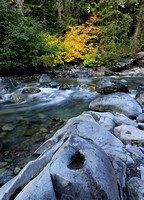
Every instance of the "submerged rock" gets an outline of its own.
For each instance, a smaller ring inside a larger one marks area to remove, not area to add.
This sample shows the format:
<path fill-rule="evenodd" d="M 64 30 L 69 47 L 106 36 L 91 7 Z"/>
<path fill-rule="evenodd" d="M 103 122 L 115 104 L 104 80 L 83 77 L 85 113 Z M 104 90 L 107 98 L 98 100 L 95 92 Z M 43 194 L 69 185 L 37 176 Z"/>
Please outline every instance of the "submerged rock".
<path fill-rule="evenodd" d="M 65 84 L 60 85 L 60 88 L 58 89 L 63 90 L 70 90 L 70 86 Z"/>
<path fill-rule="evenodd" d="M 15 103 L 19 103 L 24 101 L 27 100 L 27 95 L 25 95 L 19 92 L 16 92 L 12 94 L 10 98 L 10 102 Z"/>
<path fill-rule="evenodd" d="M 91 102 L 89 106 L 91 110 L 99 111 L 104 112 L 110 112 L 114 114 L 116 114 L 116 112 L 119 112 L 124 114 L 129 117 L 133 117 L 133 118 L 138 116 L 138 115 L 142 113 L 142 110 L 139 104 L 129 95 L 125 93 L 121 92 L 117 92 L 112 94 L 104 95 L 96 97 L 96 99 Z"/>
<path fill-rule="evenodd" d="M 144 181 L 137 177 L 133 177 L 128 181 L 127 185 L 128 191 L 128 200 L 143 200 L 144 198 Z"/>
<path fill-rule="evenodd" d="M 11 124 L 7 124 L 3 126 L 2 129 L 2 130 L 7 132 L 12 131 L 15 127 L 15 126 Z"/>
<path fill-rule="evenodd" d="M 39 88 L 35 87 L 30 87 L 28 88 L 24 88 L 22 91 L 23 94 L 33 94 L 41 92 L 41 90 Z"/>
<path fill-rule="evenodd" d="M 60 85 L 56 82 L 50 82 L 49 86 L 52 88 L 56 88 Z"/>
<path fill-rule="evenodd" d="M 13 177 L 13 172 L 10 170 L 9 170 L 2 168 L 4 169 L 0 169 L 0 186 L 4 185 L 6 183 L 12 179 Z M 1 200 L 1 195 L 0 198 Z"/>

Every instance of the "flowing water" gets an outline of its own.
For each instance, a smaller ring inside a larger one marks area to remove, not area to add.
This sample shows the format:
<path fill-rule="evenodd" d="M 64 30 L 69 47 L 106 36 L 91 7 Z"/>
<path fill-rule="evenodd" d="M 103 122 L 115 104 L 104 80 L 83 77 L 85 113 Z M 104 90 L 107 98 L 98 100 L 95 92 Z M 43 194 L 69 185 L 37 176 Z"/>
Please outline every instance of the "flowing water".
<path fill-rule="evenodd" d="M 2 95 L 2 99 L 0 99 L 0 186 L 6 182 L 13 177 L 14 173 L 16 174 L 16 168 L 20 169 L 30 160 L 34 159 L 33 153 L 45 140 L 49 138 L 54 134 L 56 130 L 63 126 L 68 119 L 72 117 L 77 116 L 84 111 L 89 110 L 88 106 L 91 101 L 99 94 L 95 91 L 94 92 L 94 87 L 99 79 L 98 77 L 94 77 L 81 80 L 69 78 L 62 78 L 52 80 L 60 84 L 65 84 L 69 86 L 69 89 L 63 90 L 58 86 L 57 88 L 43 87 L 40 85 L 38 79 L 27 79 L 21 80 L 20 86 L 16 88 L 14 92 L 21 92 L 24 88 L 29 87 L 37 87 L 42 91 L 35 94 L 29 94 L 26 100 L 20 103 L 11 103 L 10 100 L 12 93 L 6 93 Z M 141 83 L 144 79 L 142 75 L 138 77 L 124 77 L 120 78 L 127 80 L 127 84 L 131 89 L 132 94 L 135 94 L 136 90 Z M 9 131 L 4 128 L 5 126 L 9 128 L 10 127 Z M 5 180 L 5 176 L 8 178 Z"/>

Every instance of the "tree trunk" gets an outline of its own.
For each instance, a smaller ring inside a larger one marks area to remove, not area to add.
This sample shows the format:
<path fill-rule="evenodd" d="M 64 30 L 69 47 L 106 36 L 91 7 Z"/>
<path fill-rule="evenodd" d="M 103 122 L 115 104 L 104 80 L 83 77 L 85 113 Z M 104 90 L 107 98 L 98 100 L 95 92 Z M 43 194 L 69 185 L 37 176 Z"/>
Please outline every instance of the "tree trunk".
<path fill-rule="evenodd" d="M 21 14 L 23 15 L 23 6 L 24 0 L 17 0 L 18 8 Z"/>
<path fill-rule="evenodd" d="M 137 21 L 135 30 L 134 35 L 134 40 L 137 40 L 139 32 L 141 27 L 142 17 L 142 12 L 143 8 L 144 0 L 142 0 L 141 3 L 140 8 L 138 12 L 138 20 Z"/>

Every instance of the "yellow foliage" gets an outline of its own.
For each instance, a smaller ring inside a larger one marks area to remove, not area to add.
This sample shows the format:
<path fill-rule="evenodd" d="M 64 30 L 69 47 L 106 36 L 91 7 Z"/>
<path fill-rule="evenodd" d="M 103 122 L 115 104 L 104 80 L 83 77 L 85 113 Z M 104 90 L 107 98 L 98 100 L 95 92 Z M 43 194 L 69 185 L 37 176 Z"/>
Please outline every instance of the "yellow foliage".
<path fill-rule="evenodd" d="M 102 31 L 98 27 L 94 26 L 95 21 L 97 20 L 97 16 L 95 15 L 96 16 L 91 16 L 89 20 L 84 24 L 73 26 L 69 25 L 68 28 L 69 29 L 66 33 L 64 37 L 57 37 L 57 35 L 50 35 L 46 33 L 42 33 L 42 37 L 44 38 L 46 46 L 47 47 L 52 49 L 52 51 L 42 59 L 42 61 L 43 65 L 47 66 L 57 66 L 57 65 L 66 63 L 79 61 L 83 61 L 96 52 L 97 52 L 98 46 L 99 41 L 102 35 Z"/>

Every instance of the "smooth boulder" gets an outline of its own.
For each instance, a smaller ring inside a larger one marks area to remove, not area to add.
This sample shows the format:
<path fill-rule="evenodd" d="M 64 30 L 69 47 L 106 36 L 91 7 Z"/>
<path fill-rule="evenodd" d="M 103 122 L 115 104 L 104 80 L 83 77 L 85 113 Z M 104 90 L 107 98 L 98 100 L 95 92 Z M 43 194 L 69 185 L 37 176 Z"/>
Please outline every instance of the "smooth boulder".
<path fill-rule="evenodd" d="M 125 144 L 135 144 L 143 146 L 144 144 L 144 131 L 141 130 L 133 126 L 129 125 L 123 125 L 116 127 L 114 130 L 114 135 L 119 139 Z"/>
<path fill-rule="evenodd" d="M 126 84 L 119 80 L 111 78 L 104 78 L 100 80 L 97 83 L 96 87 L 96 91 L 102 94 L 108 94 L 116 92 L 128 92 L 128 88 Z"/>
<path fill-rule="evenodd" d="M 105 95 L 103 95 L 96 97 L 96 99 L 91 102 L 89 106 L 90 109 L 95 111 L 106 112 L 110 112 L 114 114 L 118 113 L 116 112 L 122 113 L 127 116 L 132 118 L 136 117 L 143 112 L 140 106 L 136 101 L 134 98 L 133 98 L 128 94 L 122 92 L 118 92 L 116 93 Z"/>
<path fill-rule="evenodd" d="M 51 162 L 50 172 L 53 180 L 53 184 L 56 192 L 56 196 L 57 196 L 59 200 L 68 199 L 78 200 L 82 199 L 85 200 L 89 199 L 90 200 L 107 199 L 111 200 L 112 199 L 118 200 L 119 198 L 116 176 L 111 164 L 107 156 L 103 150 L 98 146 L 92 142 L 87 140 L 83 140 L 82 138 L 76 135 L 72 135 L 69 139 L 63 146 L 54 156 Z"/>

